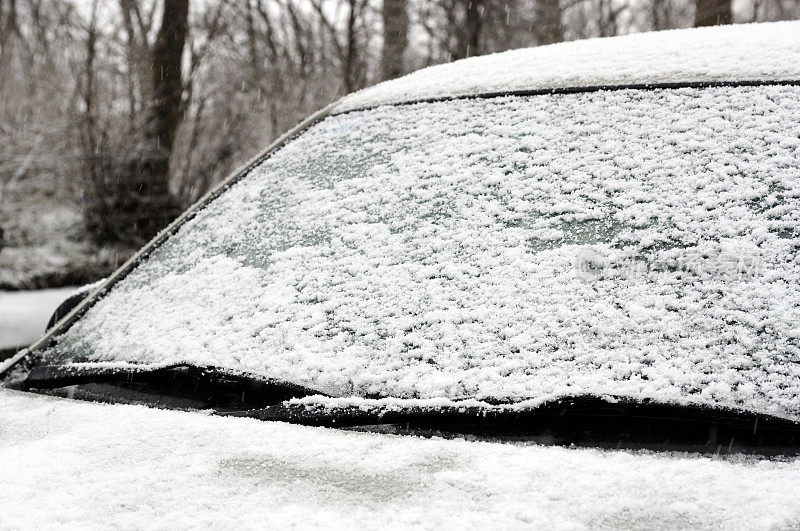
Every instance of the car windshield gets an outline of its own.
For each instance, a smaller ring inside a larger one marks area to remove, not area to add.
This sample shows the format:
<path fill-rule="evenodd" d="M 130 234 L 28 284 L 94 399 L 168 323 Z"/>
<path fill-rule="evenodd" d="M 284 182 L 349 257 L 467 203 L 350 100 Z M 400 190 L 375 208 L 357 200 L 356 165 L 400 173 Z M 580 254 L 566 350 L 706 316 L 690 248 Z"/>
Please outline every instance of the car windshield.
<path fill-rule="evenodd" d="M 762 86 L 633 90 L 460 99 L 385 106 L 326 117 L 277 151 L 188 221 L 41 353 L 41 364 L 98 369 L 125 368 L 211 367 L 286 383 L 304 390 L 291 400 L 308 403 L 314 393 L 329 400 L 396 400 L 399 405 L 508 404 L 533 407 L 581 396 L 744 411 L 800 420 L 800 86 Z"/>

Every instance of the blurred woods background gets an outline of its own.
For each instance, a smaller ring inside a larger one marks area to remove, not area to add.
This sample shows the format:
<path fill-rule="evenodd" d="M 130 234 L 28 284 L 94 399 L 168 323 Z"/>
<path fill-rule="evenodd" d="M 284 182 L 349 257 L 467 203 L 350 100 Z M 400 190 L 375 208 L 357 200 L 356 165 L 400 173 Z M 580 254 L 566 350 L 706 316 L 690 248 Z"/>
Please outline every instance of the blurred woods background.
<path fill-rule="evenodd" d="M 106 0 L 0 0 L 0 261 L 0 290 L 81 284 L 104 276 L 208 189 L 298 121 L 348 92 L 430 65 L 493 52 L 583 38 L 704 25 L 800 18 L 800 0 Z"/>

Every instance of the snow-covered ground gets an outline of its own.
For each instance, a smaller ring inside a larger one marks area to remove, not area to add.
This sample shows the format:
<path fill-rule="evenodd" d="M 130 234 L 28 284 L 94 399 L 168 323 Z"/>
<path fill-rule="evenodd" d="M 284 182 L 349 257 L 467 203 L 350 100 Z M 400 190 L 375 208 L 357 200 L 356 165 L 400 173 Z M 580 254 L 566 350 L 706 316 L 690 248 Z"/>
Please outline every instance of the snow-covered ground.
<path fill-rule="evenodd" d="M 0 349 L 10 348 L 28 345 L 37 339 L 44 333 L 46 325 L 53 312 L 76 288 L 66 288 L 13 292 L 0 291 Z"/>
<path fill-rule="evenodd" d="M 687 455 L 518 445 L 350 432 L 132 406 L 88 403 L 27 394 L 0 389 L 0 528 L 267 528 L 279 526 L 309 528 L 482 528 L 747 529 L 792 528 L 800 523 L 800 460 L 772 461 L 738 457 L 718 458 Z"/>
<path fill-rule="evenodd" d="M 22 179 L 2 189 L 2 207 L 0 211 L 0 225 L 4 232 L 4 241 L 0 248 L 0 289 L 33 289 L 87 283 L 109 273 L 126 260 L 134 250 L 109 244 L 99 245 L 91 241 L 83 225 L 80 206 L 71 198 L 56 194 L 38 179 L 28 180 Z"/>

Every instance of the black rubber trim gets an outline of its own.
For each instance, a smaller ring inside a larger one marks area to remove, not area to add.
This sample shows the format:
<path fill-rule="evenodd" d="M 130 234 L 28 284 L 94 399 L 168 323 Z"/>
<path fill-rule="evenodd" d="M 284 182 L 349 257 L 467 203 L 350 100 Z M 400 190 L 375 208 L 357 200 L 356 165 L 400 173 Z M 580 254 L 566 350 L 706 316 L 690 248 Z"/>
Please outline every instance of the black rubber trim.
<path fill-rule="evenodd" d="M 700 81 L 649 83 L 619 84 L 575 86 L 552 88 L 489 92 L 484 93 L 443 96 L 392 102 L 354 108 L 332 113 L 328 116 L 338 116 L 356 112 L 366 111 L 388 106 L 402 106 L 426 103 L 432 103 L 470 99 L 490 99 L 504 97 L 518 97 L 552 95 L 566 95 L 607 91 L 638 90 L 648 91 L 661 90 L 673 90 L 691 88 L 698 89 L 728 87 L 792 86 L 800 86 L 800 79 L 771 81 L 757 80 L 727 81 Z"/>
<path fill-rule="evenodd" d="M 188 364 L 177 364 L 158 368 L 122 367 L 40 366 L 33 368 L 21 385 L 22 390 L 46 391 L 77 386 L 85 386 L 90 389 L 86 399 L 116 402 L 135 392 L 142 403 L 167 408 L 180 408 L 190 400 L 194 409 L 218 409 L 227 410 L 260 408 L 292 399 L 313 395 L 325 395 L 315 390 L 288 382 L 209 366 L 195 366 Z M 91 390 L 92 384 L 101 384 L 105 386 L 101 398 L 96 390 Z M 71 389 L 68 394 L 72 397 L 77 390 L 79 398 L 83 398 L 83 389 Z"/>
<path fill-rule="evenodd" d="M 79 289 L 77 292 L 72 294 L 59 305 L 50 317 L 46 326 L 46 330 L 49 330 L 90 294 L 89 290 L 84 291 Z"/>

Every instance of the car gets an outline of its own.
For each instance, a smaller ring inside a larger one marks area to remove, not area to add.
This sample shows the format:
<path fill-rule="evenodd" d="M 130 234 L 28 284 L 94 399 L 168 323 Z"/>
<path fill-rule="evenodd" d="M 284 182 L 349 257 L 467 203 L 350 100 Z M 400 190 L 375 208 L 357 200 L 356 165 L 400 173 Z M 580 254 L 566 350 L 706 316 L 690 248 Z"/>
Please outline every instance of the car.
<path fill-rule="evenodd" d="M 783 22 L 670 31 L 571 42 L 468 59 L 425 69 L 347 96 L 298 125 L 193 206 L 105 281 L 67 304 L 46 336 L 0 365 L 5 381 L 0 400 L 4 467 L 2 520 L 9 526 L 230 527 L 267 525 L 397 527 L 791 527 L 800 524 L 800 206 L 800 22 Z"/>

